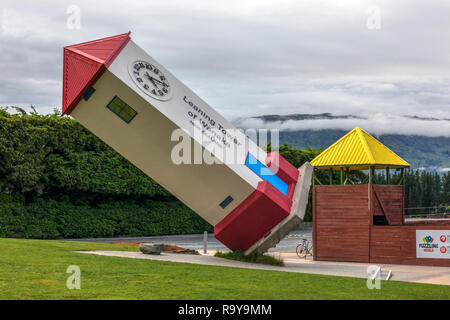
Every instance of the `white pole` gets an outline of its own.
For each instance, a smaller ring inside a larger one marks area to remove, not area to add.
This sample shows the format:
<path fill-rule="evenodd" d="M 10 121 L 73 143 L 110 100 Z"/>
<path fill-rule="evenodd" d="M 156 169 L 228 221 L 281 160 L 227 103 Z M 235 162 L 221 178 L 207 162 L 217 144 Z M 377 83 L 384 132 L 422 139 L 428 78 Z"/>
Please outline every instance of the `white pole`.
<path fill-rule="evenodd" d="M 386 278 L 386 280 L 389 280 L 390 279 L 392 275 L 392 271 L 390 269 Z"/>
<path fill-rule="evenodd" d="M 204 231 L 203 242 L 203 253 L 206 254 L 207 252 L 207 246 L 208 232 L 206 231 Z"/>

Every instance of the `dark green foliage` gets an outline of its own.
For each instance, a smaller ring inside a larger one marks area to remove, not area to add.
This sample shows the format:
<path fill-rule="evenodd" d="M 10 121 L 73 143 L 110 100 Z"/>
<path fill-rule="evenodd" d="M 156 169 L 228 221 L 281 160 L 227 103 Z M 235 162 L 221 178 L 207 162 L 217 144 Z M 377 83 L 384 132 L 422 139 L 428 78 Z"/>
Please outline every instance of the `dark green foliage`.
<path fill-rule="evenodd" d="M 405 208 L 428 207 L 445 207 L 450 205 L 450 172 L 448 172 L 444 175 L 440 176 L 439 174 L 425 171 L 420 172 L 418 170 L 414 171 L 408 171 L 405 176 Z M 416 213 L 421 213 L 420 211 Z"/>
<path fill-rule="evenodd" d="M 375 136 L 380 141 L 411 164 L 413 168 L 426 167 L 450 167 L 450 137 L 432 137 L 408 135 L 396 135 L 391 134 L 387 135 Z M 289 143 L 298 148 L 304 148 L 309 145 L 314 148 L 327 148 L 348 132 L 348 131 L 324 129 L 325 130 L 310 130 L 288 131 L 282 131 L 279 136 L 281 141 Z"/>
<path fill-rule="evenodd" d="M 284 266 L 284 261 L 276 258 L 267 254 L 259 254 L 253 253 L 247 256 L 241 251 L 233 251 L 224 253 L 219 251 L 220 252 L 216 252 L 215 256 L 218 257 L 233 260 L 241 261 L 250 263 L 254 263 L 279 266 Z"/>
<path fill-rule="evenodd" d="M 211 226 L 167 192 L 124 158 L 76 122 L 68 117 L 61 118 L 57 114 L 42 116 L 35 113 L 28 115 L 20 110 L 18 114 L 10 114 L 4 109 L 0 109 L 0 199 L 0 237 L 43 238 L 41 239 L 123 236 L 146 236 L 162 234 L 199 233 L 212 230 Z"/>
<path fill-rule="evenodd" d="M 419 208 L 442 207 L 441 211 L 445 212 L 447 210 L 444 208 L 450 205 L 450 171 L 440 176 L 437 172 L 433 172 L 414 170 L 406 170 L 404 174 L 405 196 L 405 208 Z M 386 174 L 382 171 L 377 174 L 375 179 L 377 184 L 386 184 Z M 418 211 L 411 210 L 407 210 L 405 214 L 418 214 L 430 212 L 431 211 L 425 209 L 423 210 L 418 209 Z M 394 172 L 391 176 L 391 183 L 399 182 L 400 172 Z"/>
<path fill-rule="evenodd" d="M 11 192 L 38 194 L 51 194 L 54 190 L 94 192 L 108 194 L 119 194 L 157 196 L 170 196 L 167 192 L 121 156 L 75 121 L 66 117 L 62 118 L 55 115 L 44 116 L 34 115 L 11 115 L 3 110 L 0 114 L 0 181 L 2 189 L 6 189 Z"/>
<path fill-rule="evenodd" d="M 298 149 L 287 143 L 283 143 L 279 148 L 278 153 L 291 163 L 294 167 L 298 168 L 307 161 L 311 161 L 323 151 L 322 149 L 316 149 L 318 150 L 313 149 L 308 146 L 305 147 L 305 149 Z M 268 151 L 271 151 L 271 146 L 269 143 Z"/>
<path fill-rule="evenodd" d="M 70 238 L 124 236 L 146 236 L 163 234 L 201 233 L 205 230 L 212 231 L 212 227 L 120 155 L 69 117 L 60 117 L 57 112 L 51 115 L 41 116 L 34 111 L 29 115 L 22 109 L 17 109 L 18 114 L 9 114 L 6 109 L 0 109 L 0 237 L 50 238 Z M 450 174 L 441 177 L 424 173 L 411 173 L 406 174 L 406 206 L 424 206 L 450 203 Z M 303 151 L 285 143 L 279 147 L 279 153 L 297 168 L 306 161 L 310 161 L 322 151 L 307 147 Z M 324 184 L 329 184 L 329 173 L 320 169 L 315 176 Z M 312 221 L 312 202 L 310 197 L 304 221 Z M 353 172 L 349 175 L 354 182 L 360 182 L 364 177 L 363 173 Z M 333 172 L 333 183 L 339 183 L 340 172 Z M 340 135 L 331 139 L 339 139 Z M 328 137 L 333 137 L 332 131 Z"/>
<path fill-rule="evenodd" d="M 76 205 L 66 200 L 37 198 L 32 202 L 26 204 L 23 198 L 17 195 L 2 194 L 0 198 L 0 237 L 36 238 L 41 239 L 69 238 L 104 237 L 133 236 L 148 236 L 166 234 L 179 234 L 198 233 L 206 230 L 212 233 L 212 227 L 188 208 L 178 201 L 158 201 L 146 198 L 140 199 L 119 199 L 111 196 L 95 206 L 87 204 Z"/>
<path fill-rule="evenodd" d="M 212 227 L 120 155 L 75 121 L 67 117 L 60 117 L 57 112 L 51 115 L 42 116 L 34 112 L 29 115 L 23 110 L 17 110 L 19 114 L 10 114 L 4 109 L 0 109 L 0 187 L 2 191 L 0 202 L 0 236 L 9 237 L 40 238 L 44 239 L 122 236 L 147 236 L 161 234 L 201 233 L 205 230 L 212 232 Z M 279 152 L 298 168 L 304 161 L 310 161 L 319 152 L 311 149 L 299 150 L 283 144 Z M 311 208 L 309 204 L 306 219 L 311 220 Z"/>

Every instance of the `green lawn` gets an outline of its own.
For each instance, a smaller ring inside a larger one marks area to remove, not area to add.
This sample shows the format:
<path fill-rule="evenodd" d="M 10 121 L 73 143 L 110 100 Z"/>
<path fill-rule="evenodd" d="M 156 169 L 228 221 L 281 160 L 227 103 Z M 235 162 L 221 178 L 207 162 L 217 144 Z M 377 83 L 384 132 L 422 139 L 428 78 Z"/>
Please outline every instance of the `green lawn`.
<path fill-rule="evenodd" d="M 365 279 L 302 274 L 282 272 L 206 266 L 81 254 L 72 252 L 78 250 L 138 250 L 130 246 L 73 242 L 9 239 L 0 239 L 0 299 L 450 299 L 450 286 L 443 286 L 407 283 L 391 281 L 382 283 L 381 290 L 367 290 Z M 78 265 L 81 269 L 81 290 L 70 290 L 65 287 L 66 280 L 69 275 L 65 271 L 69 265 Z"/>

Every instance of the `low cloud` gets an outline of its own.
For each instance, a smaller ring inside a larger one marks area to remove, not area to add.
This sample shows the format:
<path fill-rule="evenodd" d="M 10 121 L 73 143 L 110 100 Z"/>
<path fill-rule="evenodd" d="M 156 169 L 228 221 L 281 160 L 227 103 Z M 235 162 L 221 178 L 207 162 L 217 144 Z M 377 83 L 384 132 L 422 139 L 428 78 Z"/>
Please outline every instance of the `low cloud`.
<path fill-rule="evenodd" d="M 348 131 L 358 126 L 374 135 L 392 134 L 415 135 L 420 135 L 434 137 L 442 136 L 446 137 L 450 137 L 450 121 L 446 120 L 430 120 L 412 119 L 408 117 L 388 115 L 381 113 L 371 115 L 367 118 L 363 119 L 330 119 L 308 120 L 290 120 L 282 122 L 280 121 L 267 122 L 260 119 L 250 118 L 235 119 L 235 124 L 241 128 L 246 129 L 250 128 L 261 129 L 278 129 L 282 131 L 315 130 L 332 129 L 338 129 Z"/>
<path fill-rule="evenodd" d="M 287 130 L 333 128 L 351 129 L 356 124 L 374 133 L 416 133 L 449 136 L 448 122 L 426 122 L 402 117 L 414 116 L 450 119 L 450 41 L 443 41 L 448 38 L 450 5 L 446 0 L 427 2 L 417 0 L 377 1 L 381 11 L 381 30 L 367 30 L 367 8 L 375 4 L 371 0 L 353 1 L 328 1 L 260 0 L 256 1 L 222 0 L 213 1 L 199 0 L 188 2 L 184 0 L 127 2 L 125 9 L 123 2 L 118 0 L 76 1 L 76 5 L 80 8 L 81 26 L 79 30 L 67 29 L 68 7 L 75 2 L 68 0 L 54 1 L 46 0 L 23 3 L 11 0 L 3 0 L 0 7 L 0 106 L 15 105 L 26 108 L 33 103 L 40 113 L 49 113 L 61 105 L 62 81 L 62 55 L 64 46 L 131 31 L 133 40 L 218 111 L 228 119 L 247 118 L 269 114 L 319 113 L 345 114 L 363 116 L 368 120 L 329 120 L 276 123 Z"/>

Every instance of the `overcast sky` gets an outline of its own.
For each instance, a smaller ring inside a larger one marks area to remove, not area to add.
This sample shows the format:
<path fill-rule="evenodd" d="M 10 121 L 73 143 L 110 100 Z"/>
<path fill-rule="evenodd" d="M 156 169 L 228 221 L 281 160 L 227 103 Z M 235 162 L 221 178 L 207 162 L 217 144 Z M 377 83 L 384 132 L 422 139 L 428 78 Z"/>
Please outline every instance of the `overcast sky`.
<path fill-rule="evenodd" d="M 380 1 L 322 1 L 246 0 L 114 1 L 0 1 L 0 106 L 15 105 L 26 107 L 33 103 L 40 113 L 48 113 L 61 105 L 62 77 L 62 54 L 64 46 L 131 31 L 133 40 L 212 106 L 229 119 L 268 114 L 315 113 L 351 114 L 370 118 L 361 125 L 368 130 L 378 129 L 379 133 L 412 133 L 450 136 L 450 121 L 427 121 L 407 120 L 403 115 L 450 119 L 450 1 L 414 1 L 410 0 Z M 349 129 L 359 122 L 337 121 L 283 124 L 288 129 L 335 127 Z M 70 29 L 66 23 L 73 17 L 69 12 L 72 4 L 80 9 L 80 29 Z"/>

